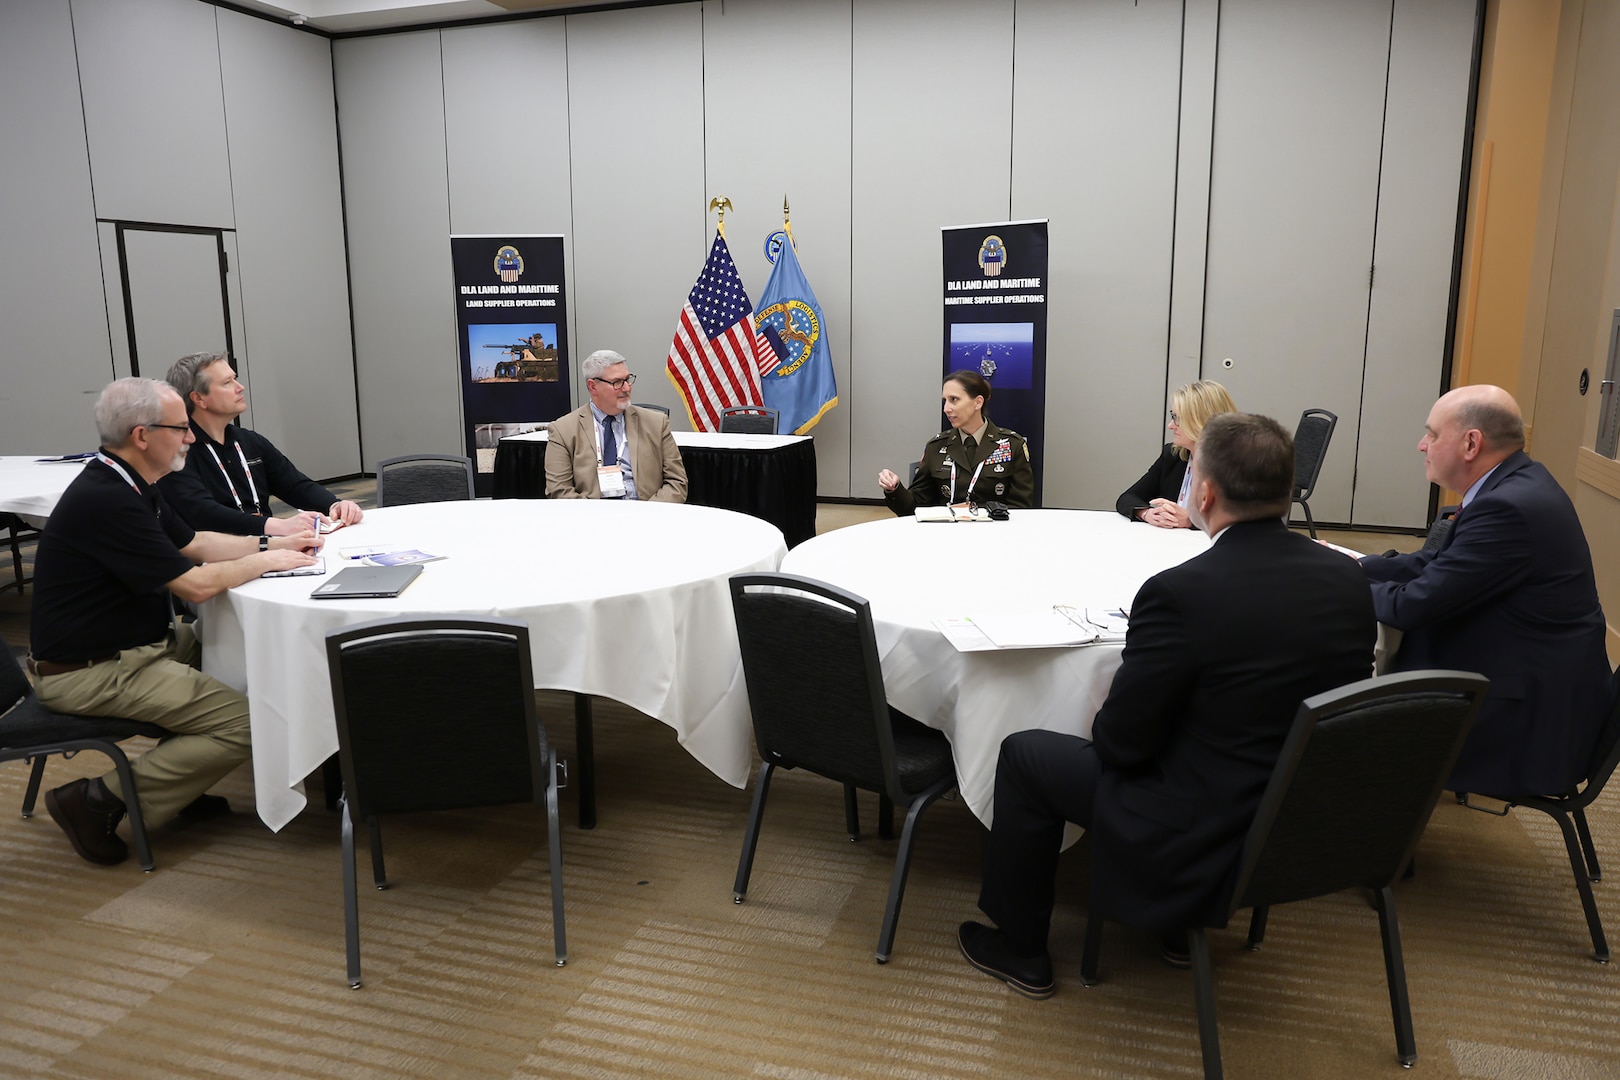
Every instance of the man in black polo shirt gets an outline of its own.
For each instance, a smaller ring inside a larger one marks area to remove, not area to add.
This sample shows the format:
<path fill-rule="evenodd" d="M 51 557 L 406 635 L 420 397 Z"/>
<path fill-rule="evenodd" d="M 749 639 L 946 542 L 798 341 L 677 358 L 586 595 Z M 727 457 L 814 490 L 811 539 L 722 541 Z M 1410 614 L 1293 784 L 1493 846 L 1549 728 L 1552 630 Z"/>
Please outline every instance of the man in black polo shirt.
<path fill-rule="evenodd" d="M 158 485 L 168 503 L 194 528 L 241 535 L 290 535 L 316 526 L 323 514 L 346 525 L 360 522 L 363 510 L 353 501 L 340 499 L 301 472 L 265 436 L 231 423 L 246 410 L 245 391 L 224 353 L 198 353 L 183 357 L 170 367 L 166 377 L 186 405 L 197 441 L 183 467 L 164 477 Z M 282 519 L 272 516 L 270 500 L 273 495 L 301 512 Z"/>
<path fill-rule="evenodd" d="M 180 398 L 166 383 L 129 377 L 110 384 L 99 397 L 94 411 L 102 449 L 66 490 L 49 518 L 37 549 L 28 665 L 40 702 L 61 713 L 143 719 L 174 733 L 131 764 L 145 821 L 156 827 L 184 810 L 205 815 L 229 810 L 224 800 L 202 794 L 250 756 L 250 735 L 246 698 L 194 668 L 199 649 L 188 628 L 171 631 L 170 592 L 194 604 L 271 571 L 311 564 L 320 541 L 308 528 L 293 536 L 253 537 L 195 531 L 169 507 L 154 485 L 161 476 L 183 467 L 193 436 Z M 127 858 L 127 847 L 115 831 L 125 809 L 116 771 L 98 778 L 77 780 L 46 793 L 47 809 L 85 860 L 110 865 Z"/>

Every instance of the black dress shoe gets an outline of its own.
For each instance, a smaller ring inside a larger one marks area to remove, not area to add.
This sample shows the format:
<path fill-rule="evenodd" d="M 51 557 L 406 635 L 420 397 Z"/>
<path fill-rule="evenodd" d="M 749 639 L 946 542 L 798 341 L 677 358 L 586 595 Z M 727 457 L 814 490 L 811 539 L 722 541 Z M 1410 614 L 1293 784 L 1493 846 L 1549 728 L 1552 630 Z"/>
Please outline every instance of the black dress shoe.
<path fill-rule="evenodd" d="M 1185 930 L 1162 934 L 1160 955 L 1163 962 L 1169 966 L 1179 969 L 1190 969 L 1192 965 L 1189 940 Z"/>
<path fill-rule="evenodd" d="M 231 815 L 231 809 L 227 799 L 221 796 L 206 794 L 202 794 L 184 807 L 178 813 L 180 817 L 190 820 L 207 820 Z"/>
<path fill-rule="evenodd" d="M 128 845 L 116 834 L 116 829 L 125 812 L 121 802 L 112 810 L 98 810 L 91 807 L 87 799 L 88 779 L 80 779 L 47 792 L 45 798 L 46 807 L 50 816 L 63 830 L 77 853 L 86 860 L 100 865 L 117 865 L 128 858 Z"/>
<path fill-rule="evenodd" d="M 969 963 L 979 970 L 1005 982 L 1016 992 L 1031 999 L 1045 1000 L 1054 994 L 1054 978 L 1049 956 L 1024 957 L 1016 955 L 1008 945 L 1001 931 L 973 921 L 961 923 L 958 937 L 960 950 Z"/>

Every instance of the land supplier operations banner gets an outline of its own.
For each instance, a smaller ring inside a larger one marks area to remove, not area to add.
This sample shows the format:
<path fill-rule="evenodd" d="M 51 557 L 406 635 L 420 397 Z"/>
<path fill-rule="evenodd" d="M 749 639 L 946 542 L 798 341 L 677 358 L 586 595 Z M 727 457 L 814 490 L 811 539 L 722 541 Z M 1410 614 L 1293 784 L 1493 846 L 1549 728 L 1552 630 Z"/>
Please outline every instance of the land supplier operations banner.
<path fill-rule="evenodd" d="M 1016 431 L 1029 445 L 1034 475 L 1035 505 L 1042 505 L 1047 329 L 1048 221 L 1038 220 L 943 228 L 943 376 L 962 368 L 980 373 L 991 386 L 992 395 L 985 411 L 1000 428 Z"/>
<path fill-rule="evenodd" d="M 451 235 L 465 441 L 468 455 L 477 463 L 477 495 L 491 495 L 496 446 L 502 437 L 536 429 L 571 410 L 564 268 L 564 238 L 560 235 Z"/>

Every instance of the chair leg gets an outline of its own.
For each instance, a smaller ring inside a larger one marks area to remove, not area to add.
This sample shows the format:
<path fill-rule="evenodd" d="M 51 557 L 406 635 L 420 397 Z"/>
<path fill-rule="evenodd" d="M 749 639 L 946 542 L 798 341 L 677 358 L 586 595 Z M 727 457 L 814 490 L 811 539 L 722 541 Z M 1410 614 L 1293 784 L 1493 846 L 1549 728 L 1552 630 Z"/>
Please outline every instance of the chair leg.
<path fill-rule="evenodd" d="M 923 811 L 945 792 L 938 791 L 915 799 L 908 810 L 902 830 L 885 913 L 875 958 L 879 964 L 887 963 L 892 952 L 899 914 L 912 855 L 917 821 Z"/>
<path fill-rule="evenodd" d="M 857 791 L 853 784 L 844 784 L 844 795 L 846 822 L 846 830 L 851 842 L 858 842 L 860 838 L 860 830 Z"/>
<path fill-rule="evenodd" d="M 379 891 L 386 890 L 389 886 L 386 875 L 380 826 L 380 821 L 375 814 L 367 818 L 374 883 Z"/>
<path fill-rule="evenodd" d="M 1593 882 L 1601 881 L 1601 871 L 1590 831 L 1583 808 L 1575 808 L 1572 812 L 1577 832 L 1580 839 L 1586 862 L 1589 879 Z"/>
<path fill-rule="evenodd" d="M 1198 1021 L 1200 1044 L 1206 1080 L 1221 1080 L 1223 1073 L 1219 1044 L 1211 960 L 1205 930 L 1199 926 L 1188 929 L 1188 935 L 1194 978 L 1195 1006 Z"/>
<path fill-rule="evenodd" d="M 556 751 L 552 750 L 548 756 L 545 795 L 548 831 L 550 881 L 553 917 L 555 962 L 558 967 L 566 966 L 567 954 L 560 833 L 560 818 L 557 782 L 558 766 Z"/>
<path fill-rule="evenodd" d="M 775 765 L 764 761 L 757 775 L 755 791 L 734 886 L 734 903 L 741 904 L 745 899 L 760 828 L 764 806 Z"/>
<path fill-rule="evenodd" d="M 1398 1058 L 1403 1067 L 1411 1067 L 1417 1059 L 1417 1055 L 1393 891 L 1387 884 L 1375 893 L 1375 898 L 1383 943 L 1387 982 L 1397 1043 Z"/>
<path fill-rule="evenodd" d="M 1084 940 L 1084 948 L 1081 966 L 1081 984 L 1088 987 L 1096 985 L 1100 980 L 1098 971 L 1104 924 L 1104 920 L 1099 916 L 1088 912 Z"/>
<path fill-rule="evenodd" d="M 124 796 L 124 803 L 130 823 L 131 836 L 134 843 L 138 860 L 144 871 L 150 873 L 155 867 L 148 842 L 143 813 L 140 806 L 137 786 L 127 757 L 115 743 L 108 742 L 101 747 L 112 761 L 119 778 L 121 791 Z"/>
<path fill-rule="evenodd" d="M 1309 534 L 1312 539 L 1316 539 L 1317 535 L 1312 514 L 1307 501 L 1301 498 L 1296 498 L 1294 501 L 1298 503 L 1302 509 L 1306 517 Z"/>
<path fill-rule="evenodd" d="M 587 694 L 575 693 L 577 776 L 578 784 L 578 827 L 583 830 L 595 829 L 596 824 L 596 794 L 594 760 L 594 733 L 591 698 Z"/>
<path fill-rule="evenodd" d="M 1257 951 L 1263 942 L 1266 930 L 1269 911 L 1269 905 L 1256 905 L 1252 910 L 1250 927 L 1247 940 L 1247 948 L 1252 951 Z"/>
<path fill-rule="evenodd" d="M 26 819 L 33 816 L 39 791 L 41 786 L 47 755 L 41 754 L 28 759 L 32 765 L 30 775 L 26 789 L 22 809 L 22 817 Z"/>
<path fill-rule="evenodd" d="M 360 956 L 358 920 L 356 853 L 354 839 L 354 825 L 345 797 L 340 803 L 341 821 L 343 892 L 346 956 L 347 960 L 347 979 L 351 989 L 358 989 L 361 985 Z"/>
<path fill-rule="evenodd" d="M 1569 815 L 1564 813 L 1550 813 L 1562 831 L 1575 881 L 1585 914 L 1597 962 L 1607 964 L 1611 958 L 1586 868 L 1585 856 L 1579 837 Z"/>
<path fill-rule="evenodd" d="M 893 802 L 886 793 L 879 793 L 878 830 L 880 839 L 887 840 L 893 839 L 893 814 L 894 806 Z"/>

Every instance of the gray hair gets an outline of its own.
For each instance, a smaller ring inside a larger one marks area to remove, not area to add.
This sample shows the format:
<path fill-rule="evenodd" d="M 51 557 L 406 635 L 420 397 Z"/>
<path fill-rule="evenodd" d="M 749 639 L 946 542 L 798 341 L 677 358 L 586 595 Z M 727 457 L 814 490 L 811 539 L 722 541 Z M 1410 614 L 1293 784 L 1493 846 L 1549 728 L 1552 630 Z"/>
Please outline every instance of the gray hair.
<path fill-rule="evenodd" d="M 1476 429 L 1480 431 L 1486 446 L 1493 450 L 1521 450 L 1525 444 L 1525 435 L 1522 417 L 1514 410 L 1496 402 L 1483 400 L 1474 402 L 1466 402 L 1458 406 L 1457 417 L 1462 430 Z"/>
<path fill-rule="evenodd" d="M 117 380 L 105 387 L 99 396 L 94 408 L 95 421 L 101 445 L 109 449 L 126 445 L 135 427 L 162 423 L 165 395 L 175 392 L 169 383 L 152 379 L 130 377 Z"/>
<path fill-rule="evenodd" d="M 582 364 L 581 370 L 583 380 L 600 378 L 606 369 L 616 364 L 628 364 L 624 356 L 612 350 L 597 350 L 586 357 Z"/>
<path fill-rule="evenodd" d="M 195 410 L 190 395 L 194 392 L 207 396 L 213 380 L 209 370 L 215 363 L 229 361 L 228 355 L 221 352 L 199 352 L 182 357 L 169 367 L 166 377 L 167 383 L 174 388 L 186 406 L 188 417 Z"/>

